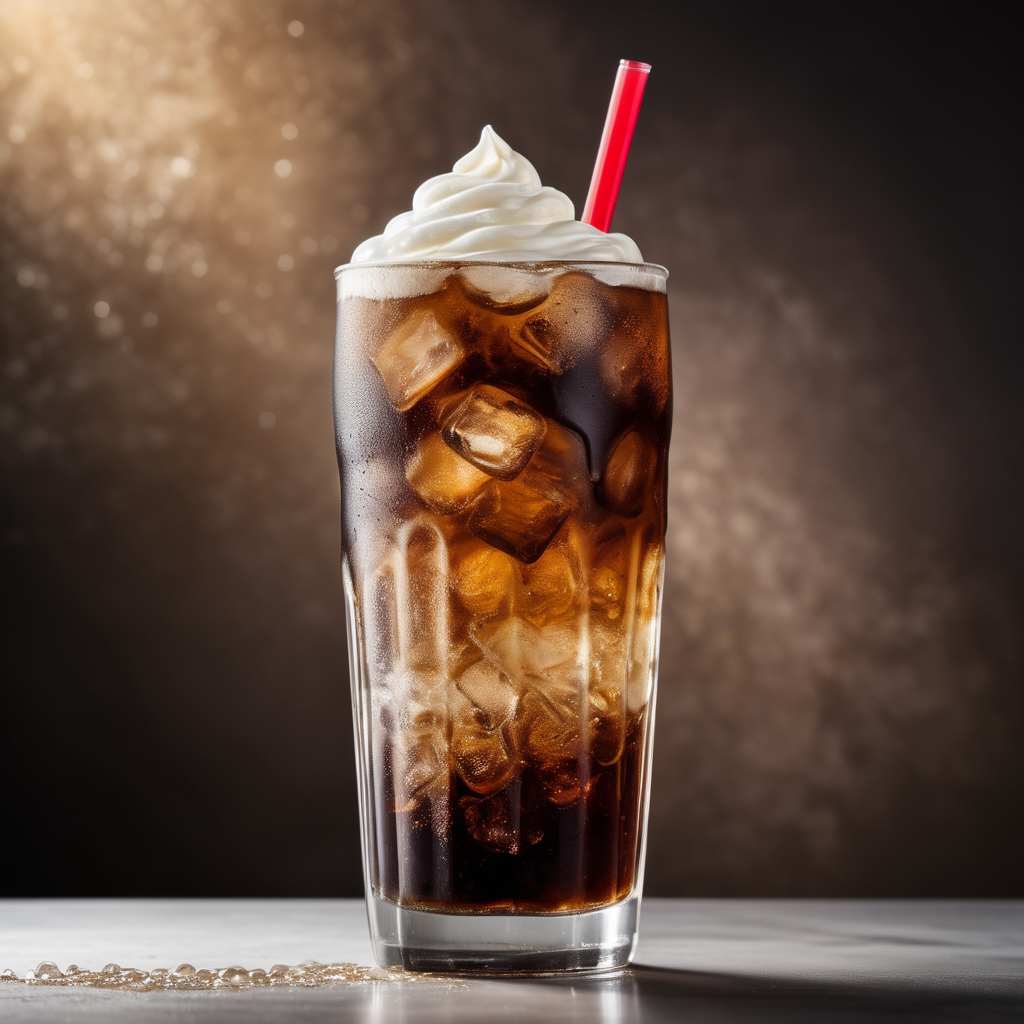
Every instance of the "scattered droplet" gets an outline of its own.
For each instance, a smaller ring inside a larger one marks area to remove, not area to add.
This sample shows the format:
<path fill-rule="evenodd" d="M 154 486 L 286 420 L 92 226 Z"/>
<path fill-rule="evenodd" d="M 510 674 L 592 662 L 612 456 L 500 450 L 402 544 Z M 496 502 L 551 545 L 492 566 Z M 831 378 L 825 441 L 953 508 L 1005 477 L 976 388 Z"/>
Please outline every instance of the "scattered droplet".
<path fill-rule="evenodd" d="M 402 981 L 412 983 L 438 980 L 436 976 L 347 963 L 326 964 L 308 959 L 300 967 L 277 963 L 267 971 L 257 968 L 250 971 L 239 965 L 224 968 L 198 969 L 186 962 L 172 970 L 160 968 L 149 971 L 109 963 L 99 971 L 83 969 L 72 963 L 64 974 L 54 961 L 44 961 L 20 978 L 12 969 L 5 969 L 0 975 L 0 983 L 70 987 L 86 987 L 125 991 L 177 991 L 237 990 L 254 986 L 286 987 L 291 986 L 313 987 L 330 984 Z M 460 985 L 460 981 L 446 978 L 447 984 Z"/>

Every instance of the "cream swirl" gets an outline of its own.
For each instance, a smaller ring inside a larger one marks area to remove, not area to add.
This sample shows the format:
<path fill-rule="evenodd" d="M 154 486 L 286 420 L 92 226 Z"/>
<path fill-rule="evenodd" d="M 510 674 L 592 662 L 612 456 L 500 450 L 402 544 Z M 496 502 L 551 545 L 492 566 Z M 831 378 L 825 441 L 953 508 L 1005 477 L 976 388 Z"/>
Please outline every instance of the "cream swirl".
<path fill-rule="evenodd" d="M 574 219 L 574 206 L 567 196 L 553 188 L 543 186 L 534 167 L 487 126 L 483 130 L 478 145 L 455 164 L 452 172 L 429 179 L 415 191 L 412 210 L 392 218 L 381 235 L 370 238 L 357 247 L 352 257 L 352 263 L 433 259 L 614 261 L 639 264 L 644 261 L 635 243 L 625 234 L 604 232 Z"/>

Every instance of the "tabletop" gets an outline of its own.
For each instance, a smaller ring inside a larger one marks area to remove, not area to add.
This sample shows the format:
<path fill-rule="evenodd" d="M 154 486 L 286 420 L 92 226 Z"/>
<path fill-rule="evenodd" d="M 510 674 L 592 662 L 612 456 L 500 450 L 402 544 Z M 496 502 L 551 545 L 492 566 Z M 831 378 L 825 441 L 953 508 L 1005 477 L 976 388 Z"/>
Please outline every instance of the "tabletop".
<path fill-rule="evenodd" d="M 751 1022 L 968 1021 L 1024 1021 L 1024 901 L 700 900 L 645 899 L 634 966 L 606 977 L 471 979 L 348 971 L 357 981 L 335 980 L 313 987 L 294 984 L 195 991 L 134 991 L 22 983 L 42 960 L 97 970 L 110 962 L 147 972 L 188 962 L 201 970 L 239 965 L 251 970 L 308 962 L 372 965 L 364 908 L 357 900 L 0 900 L 0 969 L 14 973 L 0 983 L 0 1021 L 105 1022 L 245 1022 L 455 1022 L 584 1021 L 595 1024 L 629 1021 Z"/>

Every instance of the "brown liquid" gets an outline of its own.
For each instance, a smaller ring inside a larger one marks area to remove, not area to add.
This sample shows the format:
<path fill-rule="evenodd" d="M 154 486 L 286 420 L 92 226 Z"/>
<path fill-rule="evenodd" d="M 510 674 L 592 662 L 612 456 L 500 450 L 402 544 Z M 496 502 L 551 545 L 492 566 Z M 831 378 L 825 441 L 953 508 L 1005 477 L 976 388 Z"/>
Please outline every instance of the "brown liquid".
<path fill-rule="evenodd" d="M 346 564 L 365 641 L 358 653 L 365 753 L 372 763 L 364 793 L 371 823 L 370 882 L 378 896 L 406 905 L 465 912 L 562 912 L 605 905 L 629 895 L 637 873 L 664 536 L 665 472 L 671 409 L 665 294 L 640 288 L 606 286 L 580 270 L 517 272 L 522 284 L 519 295 L 481 294 L 478 274 L 451 269 L 428 294 L 398 299 L 345 298 L 340 305 L 336 390 Z"/>

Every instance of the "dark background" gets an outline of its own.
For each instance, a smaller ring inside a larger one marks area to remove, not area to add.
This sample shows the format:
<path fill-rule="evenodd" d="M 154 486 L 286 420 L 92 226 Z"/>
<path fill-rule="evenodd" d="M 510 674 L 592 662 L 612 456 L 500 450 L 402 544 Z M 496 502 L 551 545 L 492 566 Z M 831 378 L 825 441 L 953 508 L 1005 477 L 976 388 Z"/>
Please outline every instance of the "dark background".
<path fill-rule="evenodd" d="M 330 409 L 334 266 L 408 204 L 416 184 L 451 167 L 488 122 L 582 208 L 617 59 L 628 56 L 654 65 L 614 227 L 632 235 L 648 259 L 669 266 L 676 384 L 669 546 L 647 888 L 653 895 L 1024 896 L 1021 612 L 1024 581 L 1021 378 L 1017 60 L 1007 6 L 762 3 L 320 2 L 11 0 L 0 8 L 0 752 L 2 895 L 356 895 L 361 891 L 338 543 L 338 498 Z"/>

